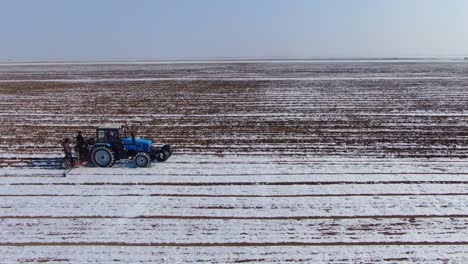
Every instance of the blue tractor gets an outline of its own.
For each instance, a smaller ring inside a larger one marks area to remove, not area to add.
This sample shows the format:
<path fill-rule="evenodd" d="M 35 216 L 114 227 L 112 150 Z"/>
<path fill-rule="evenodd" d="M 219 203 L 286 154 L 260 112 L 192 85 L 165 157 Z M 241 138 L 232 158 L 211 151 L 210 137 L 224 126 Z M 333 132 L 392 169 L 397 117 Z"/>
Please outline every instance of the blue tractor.
<path fill-rule="evenodd" d="M 135 130 L 134 126 L 129 127 L 125 125 L 120 126 L 116 125 L 109 125 L 107 126 L 101 126 L 96 129 L 96 140 L 87 146 L 85 152 L 94 165 L 98 167 L 112 167 L 117 160 L 130 159 L 131 157 L 137 167 L 149 167 L 152 161 L 156 160 L 160 162 L 166 161 L 172 154 L 172 149 L 170 145 L 166 145 L 158 146 L 153 144 L 151 140 L 142 139 L 135 136 Z"/>

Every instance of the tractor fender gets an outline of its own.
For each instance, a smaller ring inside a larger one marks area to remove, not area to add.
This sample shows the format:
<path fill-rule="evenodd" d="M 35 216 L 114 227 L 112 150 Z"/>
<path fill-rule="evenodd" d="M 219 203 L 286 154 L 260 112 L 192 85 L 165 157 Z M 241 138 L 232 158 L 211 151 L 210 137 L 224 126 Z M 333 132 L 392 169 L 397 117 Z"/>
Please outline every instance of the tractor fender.
<path fill-rule="evenodd" d="M 96 147 L 100 147 L 103 146 L 109 148 L 111 148 L 111 145 L 108 143 L 96 143 L 93 147 L 94 150 Z"/>

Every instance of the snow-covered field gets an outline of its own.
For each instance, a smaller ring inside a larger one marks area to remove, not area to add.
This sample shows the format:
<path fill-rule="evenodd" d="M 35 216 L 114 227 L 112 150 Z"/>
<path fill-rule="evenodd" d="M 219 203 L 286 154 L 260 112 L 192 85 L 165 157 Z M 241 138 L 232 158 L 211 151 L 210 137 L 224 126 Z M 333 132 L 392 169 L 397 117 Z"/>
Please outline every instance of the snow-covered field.
<path fill-rule="evenodd" d="M 0 65 L 0 263 L 246 263 L 395 263 L 404 262 L 427 263 L 468 263 L 468 177 L 466 131 L 468 120 L 468 64 L 460 61 L 410 62 L 276 62 L 143 64 L 48 64 Z M 53 165 L 60 152 L 59 141 L 63 136 L 72 136 L 79 129 L 89 136 L 98 123 L 126 121 L 140 125 L 140 135 L 173 144 L 176 151 L 168 162 L 153 164 L 150 168 L 136 169 L 127 161 L 108 169 L 87 167 L 75 168 L 65 178 Z"/>
<path fill-rule="evenodd" d="M 1 171 L 0 262 L 102 263 L 113 262 L 133 263 L 154 261 L 171 263 L 192 262 L 222 263 L 229 262 L 326 262 L 339 263 L 362 262 L 396 262 L 403 261 L 437 263 L 464 263 L 468 261 L 468 175 L 465 161 L 445 159 L 435 160 L 405 159 L 335 158 L 323 159 L 303 157 L 249 156 L 174 155 L 167 163 L 158 163 L 147 169 L 134 169 L 122 164 L 110 169 L 76 168 L 63 178 L 59 170 L 35 168 L 26 170 L 21 168 L 6 168 Z"/>

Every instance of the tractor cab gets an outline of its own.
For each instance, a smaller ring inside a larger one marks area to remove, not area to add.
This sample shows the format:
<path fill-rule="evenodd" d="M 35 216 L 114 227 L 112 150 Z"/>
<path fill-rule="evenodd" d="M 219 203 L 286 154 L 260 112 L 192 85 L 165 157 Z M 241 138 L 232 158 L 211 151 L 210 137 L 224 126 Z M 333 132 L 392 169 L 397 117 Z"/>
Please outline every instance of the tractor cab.
<path fill-rule="evenodd" d="M 125 132 L 123 126 L 113 125 L 107 125 L 103 126 L 97 127 L 96 132 L 96 142 L 95 146 L 104 146 L 113 149 L 115 153 L 117 159 L 121 159 L 125 158 L 125 154 L 124 147 L 122 141 L 122 137 Z"/>
<path fill-rule="evenodd" d="M 112 125 L 109 125 L 105 126 L 101 126 L 96 129 L 96 142 L 99 143 L 113 143 L 121 140 L 121 136 L 124 132 L 124 130 L 123 126 Z"/>
<path fill-rule="evenodd" d="M 101 126 L 97 128 L 97 143 L 102 143 L 110 145 L 110 147 L 124 150 L 124 152 L 131 155 L 137 152 L 143 152 L 150 153 L 152 144 L 153 144 L 151 140 L 142 139 L 135 136 L 135 129 L 133 125 L 130 129 L 126 126 L 108 125 L 110 126 Z M 123 158 L 127 155 L 122 155 Z"/>

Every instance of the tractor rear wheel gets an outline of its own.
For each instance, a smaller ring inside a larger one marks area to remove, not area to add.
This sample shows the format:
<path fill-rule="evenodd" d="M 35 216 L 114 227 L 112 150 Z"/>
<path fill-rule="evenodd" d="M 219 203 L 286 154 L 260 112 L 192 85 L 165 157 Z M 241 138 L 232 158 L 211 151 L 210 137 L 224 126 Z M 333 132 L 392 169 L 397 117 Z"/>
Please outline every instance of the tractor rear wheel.
<path fill-rule="evenodd" d="M 151 163 L 151 160 L 149 155 L 148 154 L 143 152 L 140 152 L 136 154 L 134 158 L 134 162 L 137 167 L 149 167 Z"/>
<path fill-rule="evenodd" d="M 115 153 L 113 150 L 103 146 L 98 147 L 94 148 L 91 155 L 93 164 L 98 167 L 110 167 L 114 165 L 115 161 Z"/>

